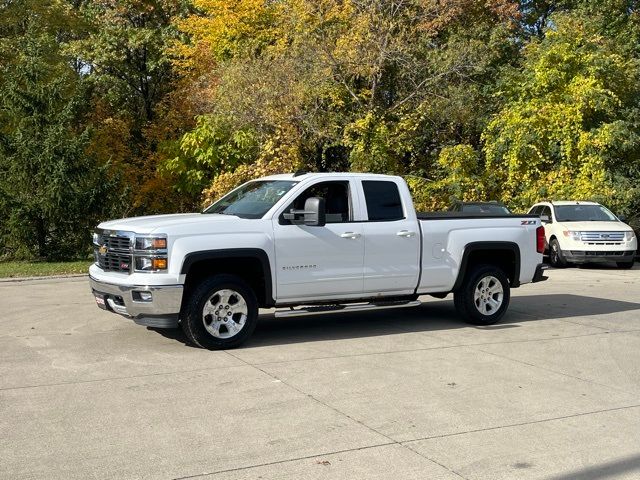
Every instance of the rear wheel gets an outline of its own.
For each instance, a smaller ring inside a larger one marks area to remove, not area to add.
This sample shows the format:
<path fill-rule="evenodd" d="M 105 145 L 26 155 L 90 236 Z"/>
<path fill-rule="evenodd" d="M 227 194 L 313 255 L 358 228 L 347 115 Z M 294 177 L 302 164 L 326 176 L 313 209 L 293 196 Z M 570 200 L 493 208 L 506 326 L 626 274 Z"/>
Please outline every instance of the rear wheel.
<path fill-rule="evenodd" d="M 494 266 L 488 265 L 480 265 L 470 272 L 460 289 L 454 293 L 454 303 L 457 311 L 466 322 L 477 325 L 490 325 L 500 320 L 505 313 L 510 301 L 510 287 L 508 278 L 502 270 Z"/>
<path fill-rule="evenodd" d="M 184 306 L 181 324 L 184 332 L 193 345 L 212 350 L 227 349 L 236 347 L 245 341 L 253 332 L 257 324 L 258 312 L 257 300 L 253 291 L 241 278 L 231 275 L 222 274 L 210 277 L 205 280 L 192 292 Z"/>
<path fill-rule="evenodd" d="M 633 268 L 634 264 L 634 260 L 630 260 L 632 261 L 624 262 L 616 262 L 617 267 L 621 269 L 629 269 Z"/>
<path fill-rule="evenodd" d="M 549 259 L 550 263 L 553 267 L 560 268 L 567 266 L 567 262 L 564 258 L 563 254 L 558 241 L 555 238 L 550 241 L 549 246 Z"/>

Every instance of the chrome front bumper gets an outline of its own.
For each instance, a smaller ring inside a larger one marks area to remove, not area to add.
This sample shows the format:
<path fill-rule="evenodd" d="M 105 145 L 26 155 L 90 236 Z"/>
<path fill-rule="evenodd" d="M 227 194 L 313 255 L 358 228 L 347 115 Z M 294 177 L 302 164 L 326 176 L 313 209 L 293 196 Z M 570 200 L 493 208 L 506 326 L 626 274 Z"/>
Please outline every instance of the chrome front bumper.
<path fill-rule="evenodd" d="M 131 318 L 135 323 L 158 328 L 174 328 L 178 326 L 178 320 L 183 294 L 183 285 L 135 286 L 125 286 L 99 281 L 90 276 L 90 285 L 97 304 L 100 308 Z"/>

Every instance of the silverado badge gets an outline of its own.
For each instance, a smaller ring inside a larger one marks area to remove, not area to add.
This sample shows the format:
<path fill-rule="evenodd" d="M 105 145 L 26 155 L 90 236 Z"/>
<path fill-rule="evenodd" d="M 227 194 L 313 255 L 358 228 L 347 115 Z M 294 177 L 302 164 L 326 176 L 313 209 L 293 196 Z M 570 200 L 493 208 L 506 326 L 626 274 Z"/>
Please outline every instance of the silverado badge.
<path fill-rule="evenodd" d="M 106 245 L 101 245 L 98 250 L 98 253 L 101 255 L 106 255 L 108 251 L 108 249 Z"/>

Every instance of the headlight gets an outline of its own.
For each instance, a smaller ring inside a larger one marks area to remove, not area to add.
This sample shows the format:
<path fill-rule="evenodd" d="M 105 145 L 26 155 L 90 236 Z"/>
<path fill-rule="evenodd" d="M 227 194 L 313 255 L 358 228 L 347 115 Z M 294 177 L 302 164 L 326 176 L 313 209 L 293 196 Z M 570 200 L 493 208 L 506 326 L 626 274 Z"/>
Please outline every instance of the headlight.
<path fill-rule="evenodd" d="M 167 246 L 167 238 L 163 236 L 157 236 L 153 237 L 135 237 L 135 250 L 166 250 Z"/>
<path fill-rule="evenodd" d="M 632 241 L 635 237 L 635 235 L 633 231 L 626 231 L 625 234 L 625 240 L 628 242 Z"/>
<path fill-rule="evenodd" d="M 168 267 L 167 250 L 167 239 L 166 235 L 156 235 L 152 236 L 136 236 L 134 243 L 134 254 L 135 270 L 141 272 L 153 272 L 166 271 Z"/>
<path fill-rule="evenodd" d="M 167 258 L 163 257 L 141 257 L 137 256 L 139 257 L 135 257 L 135 269 L 139 271 L 147 271 L 149 272 L 166 270 L 168 265 Z"/>
<path fill-rule="evenodd" d="M 581 232 L 579 231 L 563 231 L 564 236 L 572 238 L 572 240 L 576 241 L 580 241 L 581 239 Z"/>
<path fill-rule="evenodd" d="M 93 233 L 92 241 L 94 245 L 98 245 L 99 243 L 99 235 L 97 233 Z"/>

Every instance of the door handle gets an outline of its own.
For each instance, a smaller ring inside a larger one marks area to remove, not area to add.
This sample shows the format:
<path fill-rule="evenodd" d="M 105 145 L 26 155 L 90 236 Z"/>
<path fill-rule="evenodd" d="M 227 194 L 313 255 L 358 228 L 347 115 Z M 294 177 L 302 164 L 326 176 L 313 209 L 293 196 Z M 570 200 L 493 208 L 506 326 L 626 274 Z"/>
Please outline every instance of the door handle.
<path fill-rule="evenodd" d="M 406 230 L 401 230 L 396 233 L 397 236 L 404 237 L 413 237 L 415 234 L 415 232 Z"/>
<path fill-rule="evenodd" d="M 360 233 L 354 232 L 345 232 L 341 234 L 340 235 L 341 238 L 356 239 L 360 237 L 361 235 Z"/>

